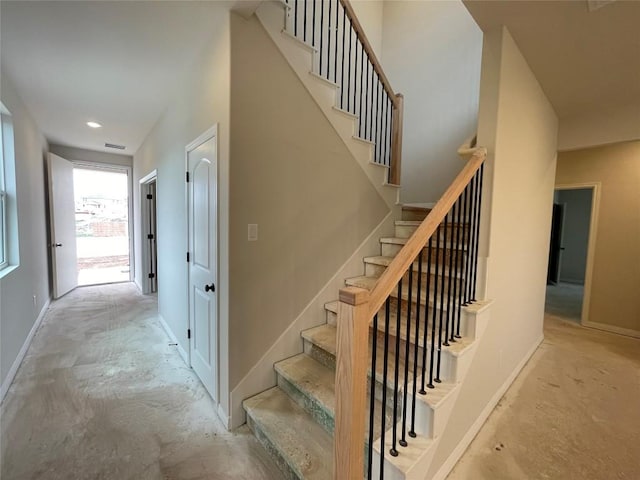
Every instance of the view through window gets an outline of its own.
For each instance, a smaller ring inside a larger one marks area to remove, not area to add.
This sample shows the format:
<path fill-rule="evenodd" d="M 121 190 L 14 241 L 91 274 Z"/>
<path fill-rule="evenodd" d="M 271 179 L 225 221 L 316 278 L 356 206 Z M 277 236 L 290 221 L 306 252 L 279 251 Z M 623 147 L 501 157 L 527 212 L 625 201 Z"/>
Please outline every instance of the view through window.
<path fill-rule="evenodd" d="M 76 167 L 74 171 L 74 179 L 78 272 L 78 285 L 88 285 L 126 281 L 130 280 L 129 268 L 128 193 L 128 177 L 126 172 L 99 170 Z"/>

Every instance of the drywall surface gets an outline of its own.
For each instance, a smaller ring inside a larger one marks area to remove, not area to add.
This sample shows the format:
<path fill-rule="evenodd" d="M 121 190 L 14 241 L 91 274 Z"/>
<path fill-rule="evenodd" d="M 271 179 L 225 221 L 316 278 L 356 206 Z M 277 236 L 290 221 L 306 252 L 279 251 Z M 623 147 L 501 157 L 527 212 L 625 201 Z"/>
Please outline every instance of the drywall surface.
<path fill-rule="evenodd" d="M 452 415 L 435 455 L 431 473 L 435 473 L 455 449 L 460 455 L 467 445 L 461 441 L 482 413 L 488 414 L 500 397 L 500 389 L 509 384 L 542 339 L 545 291 L 556 158 L 557 118 L 547 98 L 507 30 L 485 31 L 483 54 L 483 69 L 479 115 L 479 144 L 488 148 L 488 155 L 485 171 L 480 255 L 487 263 L 487 273 L 480 291 L 486 290 L 483 297 L 494 300 L 487 329 L 483 336 Z"/>
<path fill-rule="evenodd" d="M 362 26 L 365 34 L 379 60 L 381 60 L 383 40 L 383 10 L 385 2 L 382 0 L 351 0 L 351 4 L 356 14 L 358 20 Z"/>
<path fill-rule="evenodd" d="M 41 311 L 50 298 L 50 282 L 49 278 L 46 189 L 45 164 L 47 145 L 45 140 L 9 78 L 2 71 L 1 80 L 2 87 L 1 96 L 2 102 L 11 113 L 14 135 L 19 248 L 20 256 L 19 267 L 0 279 L 0 378 L 3 384 Z"/>
<path fill-rule="evenodd" d="M 640 284 L 640 140 L 595 148 L 559 153 L 556 177 L 556 185 L 583 183 L 600 183 L 601 187 L 595 243 L 590 301 L 587 322 L 607 326 L 619 332 L 640 335 L 640 298 L 637 291 Z"/>
<path fill-rule="evenodd" d="M 630 104 L 623 107 L 602 111 L 590 112 L 584 115 L 562 118 L 560 122 L 558 142 L 558 151 L 582 149 L 595 146 L 599 146 L 627 141 L 640 140 L 640 104 Z"/>
<path fill-rule="evenodd" d="M 482 33 L 461 1 L 434 2 L 390 1 L 384 3 L 383 42 L 382 64 L 395 91 L 403 94 L 405 98 L 402 155 L 401 198 L 404 203 L 436 202 L 465 164 L 456 153 L 459 146 L 476 132 L 482 44 Z"/>
<path fill-rule="evenodd" d="M 49 150 L 53 153 L 70 161 L 76 161 L 94 163 L 114 165 L 130 167 L 133 165 L 133 157 L 129 155 L 123 155 L 112 153 L 94 151 L 80 148 L 51 144 Z"/>
<path fill-rule="evenodd" d="M 363 241 L 388 213 L 389 209 L 325 116 L 256 18 L 244 19 L 232 14 L 231 95 L 231 112 L 230 313 L 230 382 L 233 389 Z M 258 241 L 247 241 L 248 224 L 258 224 Z M 318 324 L 325 322 L 324 310 L 318 307 Z"/>
<path fill-rule="evenodd" d="M 593 189 L 572 189 L 568 190 L 559 190 L 557 203 L 565 204 L 565 211 L 562 242 L 563 248 L 560 265 L 560 281 L 580 284 L 584 284 L 585 277 L 588 241 Z"/>
<path fill-rule="evenodd" d="M 228 282 L 228 232 L 229 130 L 229 74 L 230 60 L 229 13 L 227 5 L 211 2 L 208 12 L 211 18 L 211 38 L 202 51 L 190 74 L 179 87 L 174 98 L 170 99 L 167 108 L 134 156 L 134 200 L 136 271 L 139 277 L 141 270 L 140 240 L 141 234 L 138 180 L 157 168 L 157 237 L 158 259 L 158 306 L 160 314 L 174 334 L 182 349 L 188 352 L 187 264 L 185 260 L 187 245 L 185 162 L 185 146 L 218 122 L 218 147 L 219 283 L 218 294 L 220 335 L 219 353 L 220 369 L 219 376 L 220 408 L 226 412 L 228 407 L 227 356 Z"/>

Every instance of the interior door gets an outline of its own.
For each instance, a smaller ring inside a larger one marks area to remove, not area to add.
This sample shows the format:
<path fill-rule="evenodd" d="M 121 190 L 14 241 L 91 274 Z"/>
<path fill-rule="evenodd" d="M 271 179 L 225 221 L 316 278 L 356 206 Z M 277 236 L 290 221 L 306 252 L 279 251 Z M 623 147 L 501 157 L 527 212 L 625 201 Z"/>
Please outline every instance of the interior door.
<path fill-rule="evenodd" d="M 547 284 L 554 285 L 558 283 L 559 279 L 563 246 L 562 248 L 562 239 L 564 220 L 564 204 L 553 203 L 553 207 L 551 233 L 548 272 Z"/>
<path fill-rule="evenodd" d="M 190 359 L 192 367 L 214 400 L 217 401 L 217 344 L 218 338 L 217 297 L 217 139 L 214 129 L 187 147 L 187 156 L 189 179 L 188 187 L 189 233 L 189 311 L 190 333 Z"/>
<path fill-rule="evenodd" d="M 74 168 L 72 163 L 54 154 L 49 153 L 49 181 L 51 244 L 53 275 L 53 294 L 55 299 L 61 297 L 78 286 L 78 280 L 74 189 L 73 172 Z"/>

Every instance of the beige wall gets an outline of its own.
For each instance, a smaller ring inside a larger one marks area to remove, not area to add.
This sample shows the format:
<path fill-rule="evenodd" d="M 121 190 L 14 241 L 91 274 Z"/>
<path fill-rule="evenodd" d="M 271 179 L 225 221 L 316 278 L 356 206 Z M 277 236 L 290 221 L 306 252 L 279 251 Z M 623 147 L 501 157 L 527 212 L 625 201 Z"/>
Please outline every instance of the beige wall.
<path fill-rule="evenodd" d="M 255 17 L 248 20 L 232 15 L 231 81 L 230 292 L 230 387 L 237 385 L 363 241 L 388 213 L 388 208 L 334 129 Z M 259 224 L 259 241 L 247 242 L 247 226 L 250 222 Z M 317 311 L 317 325 L 326 321 L 320 306 Z M 297 351 L 303 350 L 301 340 Z"/>
<path fill-rule="evenodd" d="M 436 202 L 465 164 L 456 153 L 459 146 L 476 132 L 482 44 L 482 33 L 461 1 L 431 2 L 417 1 L 386 1 L 384 5 L 382 55 L 382 64 L 395 91 L 403 94 L 405 99 L 401 188 L 401 200 L 406 203 Z"/>
<path fill-rule="evenodd" d="M 177 89 L 176 97 L 168 100 L 167 108 L 134 156 L 134 206 L 136 269 L 138 278 L 141 271 L 140 218 L 139 179 L 157 168 L 158 292 L 159 312 L 175 335 L 182 349 L 188 352 L 187 327 L 187 265 L 185 258 L 187 243 L 185 188 L 185 147 L 213 125 L 218 122 L 219 210 L 219 281 L 221 287 L 218 291 L 220 332 L 220 406 L 223 411 L 228 412 L 227 346 L 228 342 L 228 286 L 228 258 L 228 230 L 229 130 L 230 49 L 229 14 L 227 5 L 210 3 L 208 11 L 212 36 L 201 53 L 191 73 Z"/>
<path fill-rule="evenodd" d="M 447 428 L 440 442 L 431 473 L 435 473 L 452 453 L 461 454 L 511 382 L 542 339 L 546 276 L 556 160 L 557 118 L 551 106 L 508 31 L 504 29 L 485 32 L 479 118 L 479 144 L 489 148 L 485 174 L 481 247 L 482 262 L 486 263 L 485 298 L 493 300 L 488 327 L 480 343 Z M 455 456 L 447 465 L 451 469 Z"/>
<path fill-rule="evenodd" d="M 50 298 L 50 288 L 47 243 L 47 224 L 45 163 L 47 144 L 37 125 L 31 116 L 10 80 L 3 70 L 1 79 L 2 89 L 1 95 L 2 101 L 12 115 L 14 132 L 19 246 L 20 258 L 19 267 L 0 279 L 0 378 L 3 394 L 8 386 L 7 378 L 36 320 Z"/>
<path fill-rule="evenodd" d="M 616 330 L 621 329 L 640 335 L 640 298 L 637 293 L 640 282 L 640 140 L 595 148 L 559 153 L 556 184 L 563 185 L 585 183 L 601 183 L 598 219 L 597 223 L 588 321 Z"/>
<path fill-rule="evenodd" d="M 385 2 L 382 0 L 350 0 L 358 20 L 361 24 L 368 39 L 378 59 L 381 59 L 383 39 L 383 10 Z"/>

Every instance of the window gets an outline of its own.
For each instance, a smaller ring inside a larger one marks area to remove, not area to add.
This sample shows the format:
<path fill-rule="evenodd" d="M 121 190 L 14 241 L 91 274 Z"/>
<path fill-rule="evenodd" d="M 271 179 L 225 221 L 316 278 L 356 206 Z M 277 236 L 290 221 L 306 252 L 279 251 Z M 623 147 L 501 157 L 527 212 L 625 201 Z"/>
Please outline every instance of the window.
<path fill-rule="evenodd" d="M 14 140 L 12 120 L 9 112 L 1 102 L 0 105 L 1 122 L 0 137 L 1 142 L 0 155 L 0 277 L 9 270 L 9 266 L 17 263 L 17 221 L 15 209 L 15 172 L 14 149 Z"/>

